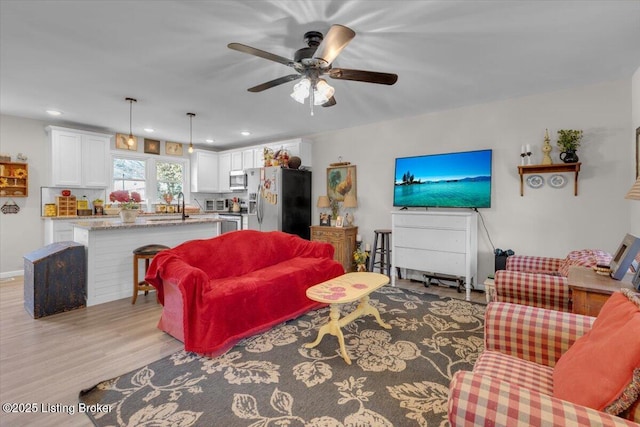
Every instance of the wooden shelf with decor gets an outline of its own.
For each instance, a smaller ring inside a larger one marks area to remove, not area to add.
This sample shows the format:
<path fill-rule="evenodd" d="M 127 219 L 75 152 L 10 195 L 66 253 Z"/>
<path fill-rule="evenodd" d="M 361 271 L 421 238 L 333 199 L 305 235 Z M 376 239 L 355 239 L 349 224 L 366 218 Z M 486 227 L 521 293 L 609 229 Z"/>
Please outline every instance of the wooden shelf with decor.
<path fill-rule="evenodd" d="M 24 163 L 4 162 L 0 162 L 0 197 L 28 197 L 28 164 Z"/>
<path fill-rule="evenodd" d="M 524 175 L 529 174 L 551 173 L 574 172 L 574 196 L 578 196 L 578 177 L 581 165 L 581 161 L 577 163 L 563 163 L 547 165 L 536 165 L 518 166 L 518 169 L 520 177 L 520 195 L 524 196 Z"/>
<path fill-rule="evenodd" d="M 334 259 L 342 264 L 346 272 L 354 271 L 353 253 L 356 247 L 356 239 L 358 227 L 339 227 L 317 226 L 311 226 L 311 241 L 320 241 L 330 243 L 334 248 Z"/>

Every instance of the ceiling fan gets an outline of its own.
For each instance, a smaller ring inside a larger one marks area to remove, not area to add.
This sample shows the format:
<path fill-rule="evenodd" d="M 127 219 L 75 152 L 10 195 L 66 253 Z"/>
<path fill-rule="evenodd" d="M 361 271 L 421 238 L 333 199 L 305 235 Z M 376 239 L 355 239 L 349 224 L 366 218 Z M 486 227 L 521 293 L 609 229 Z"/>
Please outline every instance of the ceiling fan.
<path fill-rule="evenodd" d="M 325 37 L 319 31 L 309 31 L 304 34 L 304 39 L 308 46 L 300 49 L 295 52 L 293 60 L 239 43 L 231 43 L 227 45 L 230 49 L 260 57 L 269 60 L 294 68 L 297 73 L 281 77 L 247 89 L 251 92 L 259 92 L 295 80 L 301 80 L 294 87 L 292 98 L 298 102 L 305 103 L 306 98 L 310 99 L 311 112 L 313 116 L 313 105 L 328 107 L 335 105 L 334 88 L 330 86 L 322 76 L 327 75 L 333 79 L 357 81 L 389 85 L 396 83 L 398 77 L 396 74 L 332 67 L 333 61 L 355 36 L 355 32 L 346 26 L 340 25 L 332 25 Z"/>

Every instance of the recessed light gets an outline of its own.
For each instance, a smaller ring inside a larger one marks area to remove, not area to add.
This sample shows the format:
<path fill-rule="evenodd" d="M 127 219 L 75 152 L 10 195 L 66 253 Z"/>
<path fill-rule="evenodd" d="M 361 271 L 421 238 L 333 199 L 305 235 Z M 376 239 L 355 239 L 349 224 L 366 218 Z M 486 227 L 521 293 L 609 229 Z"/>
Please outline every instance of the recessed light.
<path fill-rule="evenodd" d="M 46 110 L 47 113 L 52 116 L 58 116 L 62 115 L 62 112 L 55 110 Z"/>
<path fill-rule="evenodd" d="M 150 133 L 154 132 L 154 129 L 152 128 L 144 128 L 144 131 Z"/>
<path fill-rule="evenodd" d="M 241 131 L 241 135 L 246 136 L 252 135 L 251 134 L 251 132 L 247 131 Z"/>
<path fill-rule="evenodd" d="M 212 143 L 215 141 L 212 139 L 206 139 L 206 142 L 208 143 Z"/>

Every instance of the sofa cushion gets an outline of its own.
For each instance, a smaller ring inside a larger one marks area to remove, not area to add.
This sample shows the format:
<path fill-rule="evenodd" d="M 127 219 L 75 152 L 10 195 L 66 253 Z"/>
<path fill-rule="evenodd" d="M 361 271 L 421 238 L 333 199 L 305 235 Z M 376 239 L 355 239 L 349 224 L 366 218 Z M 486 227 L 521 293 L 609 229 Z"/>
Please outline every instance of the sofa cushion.
<path fill-rule="evenodd" d="M 602 265 L 607 265 L 611 262 L 612 256 L 608 253 L 601 250 L 584 249 L 570 252 L 564 260 L 559 269 L 559 274 L 565 277 L 568 277 L 569 270 L 571 266 L 575 266 L 594 267 L 599 264 Z"/>
<path fill-rule="evenodd" d="M 629 400 L 628 396 L 638 384 L 633 381 L 635 370 L 640 368 L 640 299 L 629 290 L 623 290 L 623 292 L 615 292 L 604 305 L 591 330 L 572 345 L 566 353 L 561 356 L 555 367 L 553 375 L 553 396 L 602 411 L 609 406 L 619 413 L 634 402 L 627 402 L 627 406 L 619 405 L 616 401 L 620 398 Z"/>
<path fill-rule="evenodd" d="M 484 351 L 478 358 L 474 366 L 473 372 L 477 374 L 484 375 L 530 390 L 548 395 L 552 395 L 553 391 L 553 368 L 495 351 Z"/>

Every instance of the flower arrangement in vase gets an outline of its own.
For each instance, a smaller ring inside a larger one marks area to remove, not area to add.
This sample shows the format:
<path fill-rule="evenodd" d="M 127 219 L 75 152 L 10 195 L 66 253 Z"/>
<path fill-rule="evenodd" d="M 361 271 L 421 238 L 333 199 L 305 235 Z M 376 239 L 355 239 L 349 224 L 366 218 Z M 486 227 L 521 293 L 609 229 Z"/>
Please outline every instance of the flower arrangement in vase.
<path fill-rule="evenodd" d="M 110 202 L 117 202 L 119 207 L 120 207 L 124 210 L 132 210 L 139 209 L 139 204 L 141 201 L 141 197 L 139 193 L 135 192 L 130 193 L 126 190 L 117 190 L 110 193 L 109 198 Z"/>
<path fill-rule="evenodd" d="M 366 271 L 366 264 L 369 257 L 369 253 L 359 248 L 353 253 L 353 258 L 357 268 L 357 271 Z"/>
<path fill-rule="evenodd" d="M 559 159 L 566 163 L 577 163 L 579 159 L 575 152 L 579 148 L 583 135 L 583 130 L 563 129 L 557 130 L 558 137 L 557 144 L 561 151 Z"/>

